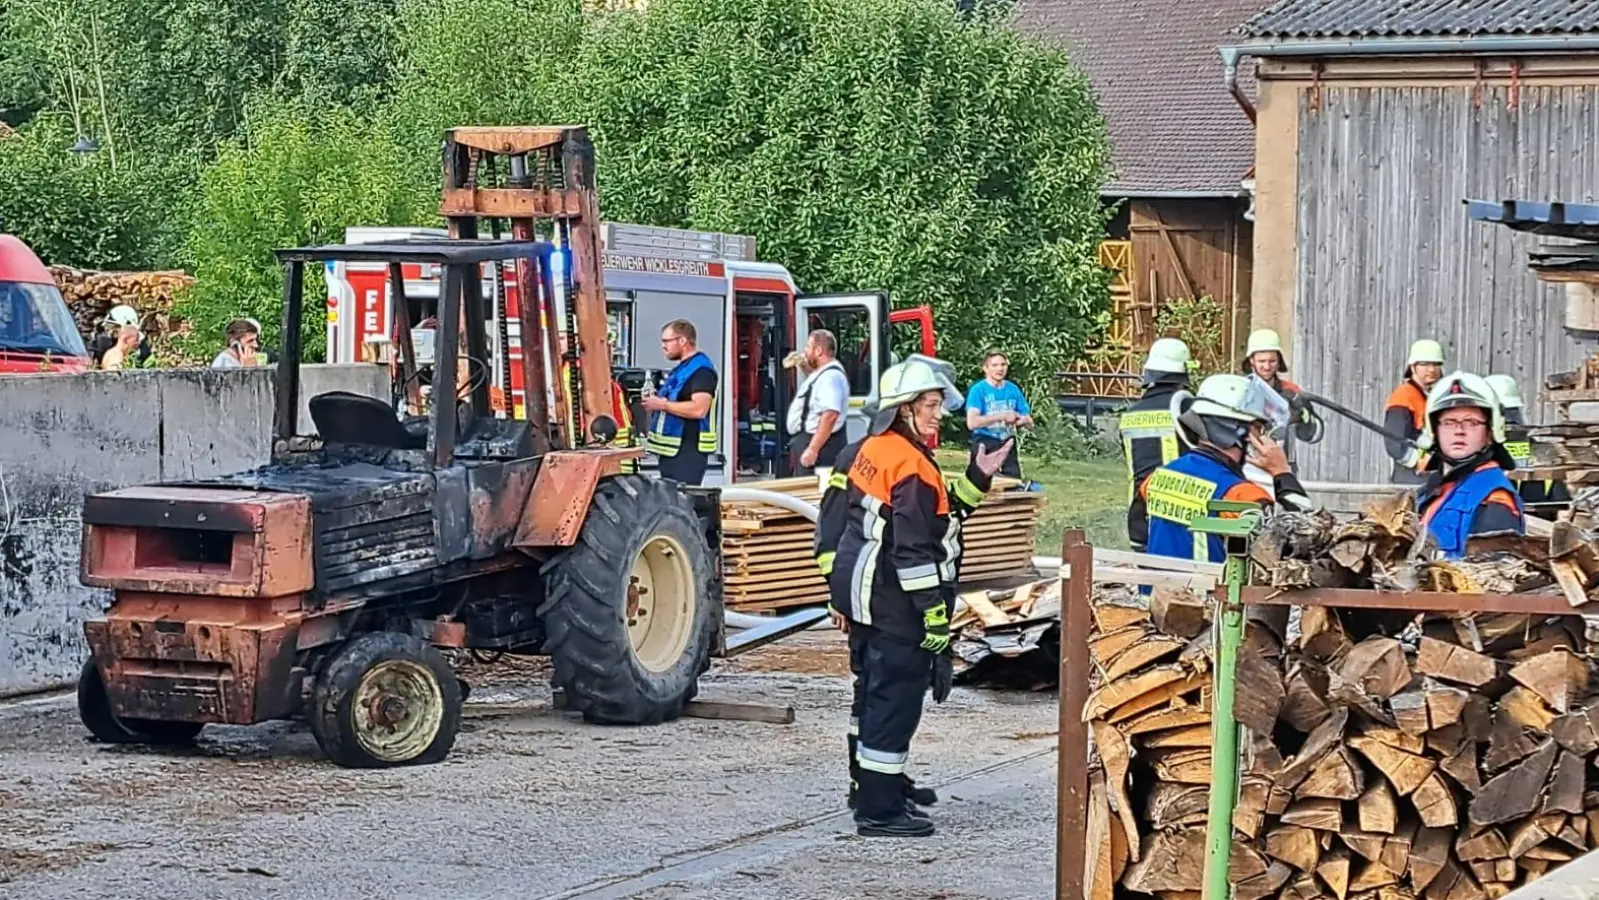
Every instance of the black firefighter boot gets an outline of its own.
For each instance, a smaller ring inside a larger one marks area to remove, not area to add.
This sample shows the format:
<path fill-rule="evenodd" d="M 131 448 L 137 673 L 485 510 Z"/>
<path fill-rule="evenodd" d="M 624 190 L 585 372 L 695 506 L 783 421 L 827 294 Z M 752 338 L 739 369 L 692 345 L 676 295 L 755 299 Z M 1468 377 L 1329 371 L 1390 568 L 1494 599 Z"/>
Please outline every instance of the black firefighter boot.
<path fill-rule="evenodd" d="M 860 787 L 855 818 L 858 835 L 876 837 L 917 837 L 933 835 L 935 829 L 932 821 L 928 818 L 910 813 L 902 791 L 901 776 L 861 770 L 859 774 Z"/>
<path fill-rule="evenodd" d="M 858 739 L 854 734 L 847 737 L 849 760 L 848 770 L 850 782 L 847 800 L 848 808 L 856 810 L 860 787 L 860 769 L 856 755 Z M 907 814 L 916 818 L 930 819 L 929 815 L 917 806 L 915 795 L 927 795 L 932 797 L 932 802 L 937 802 L 936 794 L 930 789 L 914 789 L 914 783 L 907 778 L 908 787 L 905 792 L 905 805 Z"/>

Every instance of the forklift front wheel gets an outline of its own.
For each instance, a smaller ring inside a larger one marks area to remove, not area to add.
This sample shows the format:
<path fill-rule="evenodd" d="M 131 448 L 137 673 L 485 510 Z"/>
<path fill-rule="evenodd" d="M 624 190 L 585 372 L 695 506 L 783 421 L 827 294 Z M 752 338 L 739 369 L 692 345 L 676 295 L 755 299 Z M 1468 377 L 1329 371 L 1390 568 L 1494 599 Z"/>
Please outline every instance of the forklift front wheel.
<path fill-rule="evenodd" d="M 334 656 L 315 683 L 309 720 L 319 746 L 334 763 L 349 768 L 373 768 L 439 762 L 451 751 L 459 728 L 463 700 L 461 685 L 444 656 L 431 645 L 411 635 L 394 632 L 374 632 L 354 638 Z"/>
<path fill-rule="evenodd" d="M 95 740 L 105 743 L 177 746 L 192 742 L 203 728 L 203 723 L 126 718 L 120 718 L 113 713 L 105 684 L 97 664 L 92 657 L 82 666 L 77 691 L 77 702 L 80 719 Z"/>

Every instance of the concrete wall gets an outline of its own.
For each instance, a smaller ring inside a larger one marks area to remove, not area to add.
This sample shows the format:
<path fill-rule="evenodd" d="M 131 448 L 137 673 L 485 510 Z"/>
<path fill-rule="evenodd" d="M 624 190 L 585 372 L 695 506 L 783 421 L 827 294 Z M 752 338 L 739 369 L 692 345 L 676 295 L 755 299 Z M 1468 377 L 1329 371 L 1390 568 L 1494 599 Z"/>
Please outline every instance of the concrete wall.
<path fill-rule="evenodd" d="M 101 609 L 108 596 L 78 584 L 81 503 L 85 493 L 137 484 L 205 477 L 265 464 L 270 453 L 274 368 L 247 370 L 173 370 L 0 377 L 0 696 L 46 688 L 73 681 L 85 655 L 80 622 Z M 303 404 L 308 397 L 334 389 L 388 397 L 387 371 L 371 365 L 322 365 L 302 368 L 300 433 L 314 433 Z"/>

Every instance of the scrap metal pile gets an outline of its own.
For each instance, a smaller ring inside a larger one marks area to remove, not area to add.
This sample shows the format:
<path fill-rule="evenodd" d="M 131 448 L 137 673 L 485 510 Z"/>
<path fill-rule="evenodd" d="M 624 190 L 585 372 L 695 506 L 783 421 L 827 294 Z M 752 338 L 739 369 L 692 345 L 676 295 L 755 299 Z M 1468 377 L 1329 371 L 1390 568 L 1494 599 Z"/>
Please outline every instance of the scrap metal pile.
<path fill-rule="evenodd" d="M 1239 787 L 1230 870 L 1236 900 L 1478 900 L 1500 897 L 1599 844 L 1599 699 L 1582 618 L 1511 614 L 1415 614 L 1391 611 L 1251 606 L 1236 670 L 1235 717 L 1242 727 Z M 1158 587 L 1147 596 L 1129 587 L 1097 590 L 1091 604 L 1092 691 L 1082 712 L 1095 746 L 1088 821 L 1092 899 L 1144 893 L 1168 900 L 1196 900 L 1203 885 L 1206 819 L 1212 776 L 1211 696 L 1215 670 L 1209 600 L 1181 588 Z M 1389 515 L 1336 524 L 1321 516 L 1278 516 L 1262 537 L 1254 561 L 1281 584 L 1416 585 L 1429 590 L 1516 589 L 1538 582 L 1558 592 L 1546 568 L 1501 548 L 1453 565 L 1426 563 L 1410 556 L 1415 514 L 1396 504 Z"/>

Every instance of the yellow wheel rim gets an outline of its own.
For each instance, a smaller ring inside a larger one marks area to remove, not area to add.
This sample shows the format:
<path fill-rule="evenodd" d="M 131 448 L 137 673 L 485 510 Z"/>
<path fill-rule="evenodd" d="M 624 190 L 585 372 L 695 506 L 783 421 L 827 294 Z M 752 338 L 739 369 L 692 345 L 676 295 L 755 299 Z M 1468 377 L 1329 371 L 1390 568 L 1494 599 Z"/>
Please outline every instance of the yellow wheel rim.
<path fill-rule="evenodd" d="M 692 635 L 697 601 L 693 587 L 693 572 L 683 545 L 670 536 L 657 535 L 646 542 L 635 559 L 627 588 L 625 615 L 631 645 L 635 656 L 643 667 L 654 673 L 665 673 L 675 665 L 687 647 Z"/>
<path fill-rule="evenodd" d="M 444 697 L 439 685 L 431 670 L 421 663 L 408 660 L 386 660 L 375 665 L 364 674 L 358 686 L 352 711 L 354 736 L 364 751 L 376 759 L 386 762 L 404 762 L 419 756 L 430 747 L 440 731 L 444 715 Z"/>

